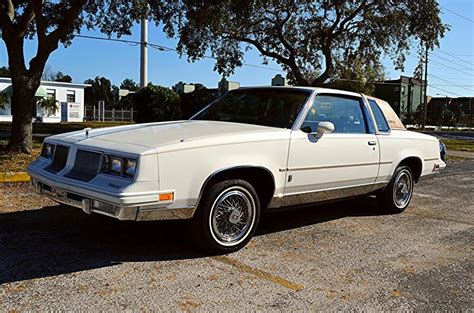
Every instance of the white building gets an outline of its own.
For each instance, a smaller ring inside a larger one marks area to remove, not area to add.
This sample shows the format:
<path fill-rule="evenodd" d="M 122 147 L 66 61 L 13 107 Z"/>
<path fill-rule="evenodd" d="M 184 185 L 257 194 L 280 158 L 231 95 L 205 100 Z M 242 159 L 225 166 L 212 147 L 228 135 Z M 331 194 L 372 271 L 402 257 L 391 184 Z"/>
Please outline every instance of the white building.
<path fill-rule="evenodd" d="M 221 81 L 218 82 L 218 90 L 220 95 L 222 95 L 231 90 L 239 89 L 240 87 L 240 83 L 238 82 L 228 81 L 224 78 L 222 78 Z"/>
<path fill-rule="evenodd" d="M 190 93 L 194 91 L 195 89 L 195 85 L 191 84 L 187 84 L 180 81 L 172 87 L 172 90 L 179 94 Z"/>
<path fill-rule="evenodd" d="M 50 115 L 37 105 L 33 113 L 34 121 L 40 121 L 48 123 L 69 122 L 83 122 L 85 108 L 84 105 L 84 89 L 91 85 L 83 84 L 69 83 L 63 82 L 41 81 L 41 84 L 35 95 L 38 98 L 50 97 L 56 100 L 58 104 L 58 109 L 55 114 Z M 0 104 L 0 121 L 12 121 L 11 108 L 11 96 L 12 94 L 11 79 L 9 78 L 0 77 L 0 93 L 2 93 L 6 96 L 7 102 L 3 104 Z"/>

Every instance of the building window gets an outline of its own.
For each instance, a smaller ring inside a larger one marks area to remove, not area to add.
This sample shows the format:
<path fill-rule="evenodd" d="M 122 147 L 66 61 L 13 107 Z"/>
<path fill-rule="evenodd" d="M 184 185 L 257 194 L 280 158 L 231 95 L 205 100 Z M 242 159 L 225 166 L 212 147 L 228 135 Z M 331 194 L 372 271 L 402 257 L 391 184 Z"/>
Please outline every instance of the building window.
<path fill-rule="evenodd" d="M 47 98 L 51 99 L 56 100 L 56 90 L 52 89 L 47 89 Z"/>
<path fill-rule="evenodd" d="M 70 102 L 75 103 L 76 101 L 75 95 L 75 91 L 68 90 L 67 93 L 67 99 L 66 97 L 67 102 Z"/>
<path fill-rule="evenodd" d="M 401 94 L 404 95 L 405 95 L 405 91 L 406 87 L 404 86 L 402 86 L 401 89 Z"/>

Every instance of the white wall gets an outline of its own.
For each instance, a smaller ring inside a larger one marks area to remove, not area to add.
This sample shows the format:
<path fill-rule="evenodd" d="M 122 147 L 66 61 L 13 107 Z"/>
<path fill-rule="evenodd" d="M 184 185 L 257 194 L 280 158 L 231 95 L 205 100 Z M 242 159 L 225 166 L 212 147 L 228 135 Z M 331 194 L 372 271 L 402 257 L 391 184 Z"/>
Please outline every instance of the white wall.
<path fill-rule="evenodd" d="M 48 91 L 53 89 L 55 92 L 55 97 L 58 102 L 58 109 L 55 115 L 48 115 L 39 107 L 37 107 L 37 117 L 41 117 L 44 123 L 57 123 L 62 121 L 62 107 L 61 103 L 66 103 L 68 108 L 68 113 L 65 121 L 72 122 L 82 122 L 84 117 L 84 88 L 90 85 L 58 82 L 41 81 L 41 87 Z M 12 121 L 10 106 L 11 99 L 8 96 L 8 103 L 4 106 L 4 110 L 0 109 L 0 121 Z M 9 78 L 0 78 L 0 93 L 12 84 Z M 75 101 L 67 103 L 67 92 L 69 91 L 74 91 L 75 95 Z"/>

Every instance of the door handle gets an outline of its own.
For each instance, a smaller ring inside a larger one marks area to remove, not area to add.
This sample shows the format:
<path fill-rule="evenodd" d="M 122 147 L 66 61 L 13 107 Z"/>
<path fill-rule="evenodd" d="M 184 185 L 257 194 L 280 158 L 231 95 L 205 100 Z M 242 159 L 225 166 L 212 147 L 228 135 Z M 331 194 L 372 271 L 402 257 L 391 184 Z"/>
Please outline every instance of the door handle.
<path fill-rule="evenodd" d="M 368 141 L 368 145 L 370 146 L 374 146 L 378 143 L 375 141 Z"/>

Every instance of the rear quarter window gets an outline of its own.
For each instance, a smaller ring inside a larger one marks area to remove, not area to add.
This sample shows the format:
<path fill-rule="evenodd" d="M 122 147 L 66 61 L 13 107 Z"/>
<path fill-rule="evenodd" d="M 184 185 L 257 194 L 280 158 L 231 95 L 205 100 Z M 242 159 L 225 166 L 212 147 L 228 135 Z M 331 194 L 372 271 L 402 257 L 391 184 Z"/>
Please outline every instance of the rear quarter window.
<path fill-rule="evenodd" d="M 373 113 L 376 123 L 377 129 L 381 132 L 389 132 L 390 128 L 388 123 L 383 113 L 377 103 L 373 100 L 368 100 L 369 104 Z"/>
<path fill-rule="evenodd" d="M 369 100 L 375 101 L 378 106 L 382 112 L 391 129 L 394 130 L 406 130 L 406 129 L 401 121 L 390 105 L 386 102 L 382 100 L 378 99 L 374 100 L 375 99 L 371 99 Z"/>

